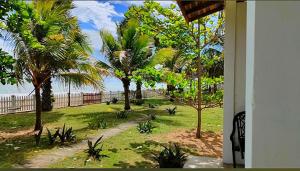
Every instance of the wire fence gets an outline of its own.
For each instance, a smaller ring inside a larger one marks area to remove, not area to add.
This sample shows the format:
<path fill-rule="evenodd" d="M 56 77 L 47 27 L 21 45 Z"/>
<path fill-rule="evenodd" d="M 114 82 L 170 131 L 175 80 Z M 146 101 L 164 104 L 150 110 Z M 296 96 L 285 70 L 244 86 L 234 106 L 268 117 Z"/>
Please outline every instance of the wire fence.
<path fill-rule="evenodd" d="M 117 98 L 118 100 L 123 101 L 124 99 L 124 93 L 121 91 L 109 91 L 111 92 L 89 93 L 71 93 L 70 95 L 67 93 L 54 94 L 53 108 L 62 108 L 72 106 L 80 106 L 92 104 L 103 103 L 107 101 L 111 101 L 113 98 Z M 35 111 L 35 95 L 24 96 L 12 95 L 10 96 L 0 96 L 0 114 L 5 114 L 22 112 L 26 112 Z M 158 90 L 143 90 L 142 93 L 144 99 L 157 97 L 161 96 L 162 92 Z M 131 91 L 130 95 L 130 99 L 135 99 L 135 92 Z"/>

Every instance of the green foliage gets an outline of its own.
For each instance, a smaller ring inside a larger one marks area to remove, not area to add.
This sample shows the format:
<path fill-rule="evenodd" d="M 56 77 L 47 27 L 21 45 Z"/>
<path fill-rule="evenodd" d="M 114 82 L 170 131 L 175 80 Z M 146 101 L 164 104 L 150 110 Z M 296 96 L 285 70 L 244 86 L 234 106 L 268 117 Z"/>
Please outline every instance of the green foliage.
<path fill-rule="evenodd" d="M 158 154 L 154 154 L 154 159 L 158 164 L 160 169 L 161 168 L 183 168 L 184 165 L 187 160 L 187 156 L 186 155 L 182 150 L 179 145 L 174 144 L 174 146 L 172 146 L 170 145 L 169 147 L 163 146 L 165 148 Z"/>
<path fill-rule="evenodd" d="M 156 114 L 151 112 L 151 113 L 148 114 L 149 119 L 151 120 L 155 120 L 157 118 Z"/>
<path fill-rule="evenodd" d="M 136 99 L 135 101 L 135 105 L 136 105 L 140 106 L 144 104 L 144 100 L 142 99 Z"/>
<path fill-rule="evenodd" d="M 150 108 L 154 109 L 155 107 L 155 105 L 150 103 L 149 104 L 149 108 Z"/>
<path fill-rule="evenodd" d="M 107 122 L 103 119 L 99 119 L 97 118 L 93 120 L 88 123 L 88 127 L 91 129 L 100 129 L 98 128 L 102 129 L 106 129 L 107 127 Z"/>
<path fill-rule="evenodd" d="M 106 105 L 110 105 L 110 101 L 106 101 Z"/>
<path fill-rule="evenodd" d="M 15 74 L 14 73 L 14 69 L 15 59 L 7 53 L 5 52 L 0 48 L 0 81 L 3 85 L 8 84 L 15 84 L 16 82 Z"/>
<path fill-rule="evenodd" d="M 118 102 L 118 99 L 114 97 L 114 99 L 113 97 L 111 101 L 114 105 L 115 104 Z"/>
<path fill-rule="evenodd" d="M 152 130 L 154 127 L 150 121 L 145 121 L 147 122 L 142 122 L 137 125 L 137 130 L 141 133 L 143 134 L 144 133 L 148 134 L 152 132 Z"/>
<path fill-rule="evenodd" d="M 170 116 L 171 115 L 175 115 L 176 113 L 176 111 L 177 107 L 173 107 L 175 108 L 168 108 L 166 109 Z"/>
<path fill-rule="evenodd" d="M 53 145 L 56 140 L 56 138 L 59 134 L 59 130 L 58 128 L 54 134 L 53 135 L 47 127 L 47 135 L 49 143 L 49 145 Z"/>
<path fill-rule="evenodd" d="M 116 113 L 116 118 L 119 119 L 126 119 L 128 116 L 128 111 L 124 110 L 125 111 L 120 111 Z"/>
<path fill-rule="evenodd" d="M 101 141 L 103 137 L 102 135 L 101 137 L 96 140 L 94 144 L 93 145 L 92 141 L 88 140 L 88 149 L 84 151 L 88 154 L 88 159 L 91 158 L 93 158 L 95 160 L 101 160 L 101 158 L 105 157 L 109 157 L 106 155 L 101 154 L 103 150 L 103 145 Z M 88 160 L 85 160 L 85 165 L 87 161 Z"/>

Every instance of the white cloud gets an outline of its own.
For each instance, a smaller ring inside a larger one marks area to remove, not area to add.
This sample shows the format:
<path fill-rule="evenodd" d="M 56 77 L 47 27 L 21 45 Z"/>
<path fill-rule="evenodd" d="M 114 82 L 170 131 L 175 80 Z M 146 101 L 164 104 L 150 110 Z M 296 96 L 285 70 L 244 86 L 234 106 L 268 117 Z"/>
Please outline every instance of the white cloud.
<path fill-rule="evenodd" d="M 112 19 L 112 17 L 117 16 L 121 17 L 124 15 L 119 13 L 115 10 L 115 9 L 113 5 L 108 2 L 102 3 L 103 2 L 91 1 L 74 1 L 75 7 L 76 8 L 72 10 L 72 15 L 77 16 L 79 20 L 79 21 L 92 24 L 92 26 L 95 30 L 106 29 L 110 30 L 113 34 L 116 34 L 116 27 L 115 23 Z"/>
<path fill-rule="evenodd" d="M 102 46 L 102 41 L 98 30 L 87 29 L 83 29 L 82 31 L 88 38 L 91 45 L 94 49 L 95 50 L 100 50 Z"/>

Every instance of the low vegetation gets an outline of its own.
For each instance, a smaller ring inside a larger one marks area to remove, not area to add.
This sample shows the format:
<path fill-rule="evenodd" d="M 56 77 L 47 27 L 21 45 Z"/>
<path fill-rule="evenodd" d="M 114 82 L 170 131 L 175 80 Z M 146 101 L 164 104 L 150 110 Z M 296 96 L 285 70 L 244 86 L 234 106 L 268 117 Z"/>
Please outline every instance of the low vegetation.
<path fill-rule="evenodd" d="M 154 127 L 150 121 L 145 121 L 147 122 L 142 122 L 138 124 L 137 129 L 140 133 L 147 133 L 148 134 L 152 132 L 152 130 Z"/>
<path fill-rule="evenodd" d="M 176 113 L 176 111 L 177 107 L 172 107 L 174 108 L 168 108 L 166 109 L 170 116 L 171 115 L 175 115 Z"/>
<path fill-rule="evenodd" d="M 154 154 L 154 159 L 158 164 L 159 168 L 183 168 L 184 165 L 187 159 L 187 156 L 185 152 L 181 149 L 179 145 L 174 144 L 169 146 L 170 147 L 164 146 L 164 148 L 160 153 L 156 154 Z"/>
<path fill-rule="evenodd" d="M 91 158 L 93 158 L 95 160 L 101 160 L 101 158 L 105 157 L 109 157 L 106 155 L 102 154 L 103 148 L 102 141 L 101 141 L 103 137 L 102 135 L 101 137 L 100 137 L 96 140 L 94 144 L 93 143 L 92 141 L 88 140 L 87 145 L 88 143 L 88 149 L 84 151 L 88 154 L 86 155 L 88 155 L 86 161 L 85 159 L 85 164 L 86 166 L 86 162 Z"/>

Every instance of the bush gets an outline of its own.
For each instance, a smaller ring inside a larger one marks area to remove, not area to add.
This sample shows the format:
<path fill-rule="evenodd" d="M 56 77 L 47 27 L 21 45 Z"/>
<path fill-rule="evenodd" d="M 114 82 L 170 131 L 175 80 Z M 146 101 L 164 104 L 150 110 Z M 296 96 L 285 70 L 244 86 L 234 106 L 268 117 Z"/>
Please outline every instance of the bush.
<path fill-rule="evenodd" d="M 157 117 L 155 113 L 149 113 L 148 116 L 150 120 L 155 120 Z"/>
<path fill-rule="evenodd" d="M 175 108 L 167 108 L 166 110 L 168 111 L 169 115 L 175 115 L 176 113 L 176 111 L 177 107 L 173 107 Z"/>
<path fill-rule="evenodd" d="M 107 127 L 107 122 L 103 119 L 95 119 L 93 120 L 88 123 L 88 127 L 91 129 L 100 129 L 98 128 L 102 129 L 106 129 Z"/>
<path fill-rule="evenodd" d="M 147 133 L 147 134 L 152 132 L 152 129 L 155 127 L 153 127 L 151 122 L 150 121 L 146 121 L 146 122 L 139 123 L 137 127 L 138 131 L 141 133 Z"/>
<path fill-rule="evenodd" d="M 128 116 L 128 112 L 124 110 L 125 111 L 121 111 L 117 112 L 116 117 L 118 119 L 126 119 Z"/>
<path fill-rule="evenodd" d="M 95 143 L 93 145 L 92 141 L 88 140 L 88 149 L 84 151 L 88 154 L 88 158 L 86 159 L 92 158 L 97 160 L 101 160 L 101 158 L 105 157 L 109 157 L 106 155 L 101 154 L 101 153 L 103 150 L 103 146 L 102 144 L 100 148 L 101 141 L 103 137 L 102 135 L 101 137 L 97 139 Z M 85 160 L 85 165 L 87 161 L 88 160 Z"/>
<path fill-rule="evenodd" d="M 64 144 L 66 142 L 74 142 L 76 141 L 76 137 L 73 133 L 72 127 L 71 127 L 67 129 L 65 126 L 65 123 L 61 131 L 60 130 L 61 129 L 57 129 L 59 130 L 58 136 L 60 138 L 61 144 Z"/>
<path fill-rule="evenodd" d="M 155 108 L 155 105 L 149 103 L 149 108 Z"/>
<path fill-rule="evenodd" d="M 110 101 L 106 101 L 106 105 L 110 105 Z"/>
<path fill-rule="evenodd" d="M 118 101 L 118 99 L 114 97 L 111 102 L 114 104 L 116 104 Z"/>
<path fill-rule="evenodd" d="M 164 149 L 158 154 L 154 154 L 154 159 L 158 164 L 160 169 L 161 168 L 183 168 L 184 165 L 187 159 L 187 157 L 180 147 L 178 145 L 174 144 L 174 146 L 164 147 Z"/>
<path fill-rule="evenodd" d="M 47 127 L 47 132 L 49 133 L 47 133 L 50 146 L 51 145 L 53 145 L 56 139 L 56 138 L 59 134 L 59 129 L 57 129 L 55 133 L 52 135 L 49 129 Z"/>

